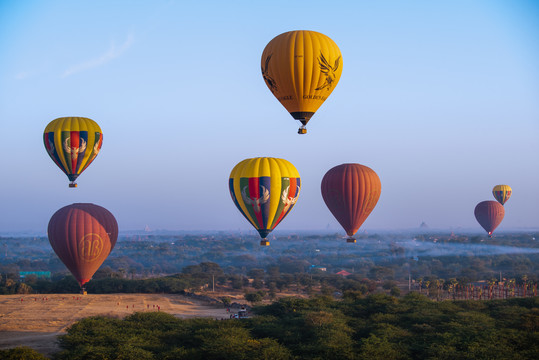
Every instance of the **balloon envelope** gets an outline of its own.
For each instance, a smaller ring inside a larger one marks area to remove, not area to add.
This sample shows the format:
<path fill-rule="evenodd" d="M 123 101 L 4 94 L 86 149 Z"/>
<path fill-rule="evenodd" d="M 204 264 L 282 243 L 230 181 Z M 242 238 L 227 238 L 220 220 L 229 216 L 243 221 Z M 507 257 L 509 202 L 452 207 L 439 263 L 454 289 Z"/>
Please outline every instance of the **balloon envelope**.
<path fill-rule="evenodd" d="M 76 203 L 59 209 L 51 218 L 48 225 L 48 238 L 53 249 L 60 259 L 72 273 L 81 286 L 88 282 L 107 257 L 115 245 L 118 235 L 118 226 L 115 218 L 108 210 L 100 206 L 88 203 Z"/>
<path fill-rule="evenodd" d="M 51 121 L 46 127 L 44 131 L 44 144 L 48 154 L 55 163 L 67 176 L 71 182 L 70 187 L 76 187 L 75 181 L 80 174 L 88 167 L 98 154 L 101 148 L 103 137 L 102 132 L 98 124 L 94 121 L 90 119 L 82 117 L 62 117 Z"/>
<path fill-rule="evenodd" d="M 349 237 L 349 242 L 356 242 L 351 237 L 355 234 L 373 210 L 379 199 L 381 192 L 381 183 L 379 178 L 375 172 L 367 166 L 352 163 L 339 165 L 332 168 L 324 175 L 321 185 L 321 190 L 324 201 L 329 209 L 344 229 Z"/>
<path fill-rule="evenodd" d="M 502 205 L 504 205 L 507 200 L 511 197 L 512 191 L 511 187 L 507 185 L 495 185 L 492 191 L 495 199 Z"/>
<path fill-rule="evenodd" d="M 270 245 L 265 238 L 286 216 L 296 203 L 300 192 L 301 183 L 299 174 L 296 168 L 287 160 L 268 157 L 259 157 L 244 160 L 237 164 L 231 172 L 229 179 L 229 188 L 231 196 L 237 208 L 259 233 L 262 239 L 261 245 Z"/>
<path fill-rule="evenodd" d="M 494 231 L 504 218 L 505 211 L 503 205 L 502 205 L 496 201 L 483 201 L 476 205 L 474 212 L 476 218 L 479 223 L 487 232 L 490 237 Z"/>
<path fill-rule="evenodd" d="M 302 123 L 299 133 L 306 133 L 304 127 L 313 115 L 332 92 L 339 81 L 342 71 L 342 55 L 336 43 L 325 35 L 314 31 L 299 30 L 287 32 L 277 36 L 269 42 L 262 53 L 261 64 L 262 75 L 269 89 L 277 99 L 295 119 Z"/>

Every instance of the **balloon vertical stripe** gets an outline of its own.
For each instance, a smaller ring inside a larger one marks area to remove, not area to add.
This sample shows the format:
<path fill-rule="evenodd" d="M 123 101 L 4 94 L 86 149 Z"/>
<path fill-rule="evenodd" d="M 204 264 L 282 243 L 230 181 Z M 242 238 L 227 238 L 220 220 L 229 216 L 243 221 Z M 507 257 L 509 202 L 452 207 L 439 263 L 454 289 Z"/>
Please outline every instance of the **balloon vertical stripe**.
<path fill-rule="evenodd" d="M 273 228 L 278 225 L 281 221 L 291 210 L 293 206 L 292 202 L 296 199 L 299 194 L 300 184 L 300 178 L 286 178 L 282 180 L 282 188 L 284 188 L 283 195 L 281 201 L 277 210 L 275 219 L 271 226 Z M 288 193 L 285 192 L 288 191 Z"/>
<path fill-rule="evenodd" d="M 81 131 L 77 133 L 77 135 L 79 142 L 78 146 L 79 148 L 75 168 L 77 173 L 80 173 L 81 169 L 81 165 L 82 165 L 84 160 L 87 158 L 88 149 L 87 145 L 82 147 L 80 144 L 87 144 L 88 142 L 88 132 L 86 131 Z"/>
<path fill-rule="evenodd" d="M 83 172 L 92 162 L 98 154 L 102 144 L 103 139 L 103 135 L 101 133 L 97 132 L 94 135 L 95 139 L 95 143 L 90 152 L 88 152 L 88 156 L 84 156 L 82 169 L 80 167 L 79 174 Z"/>
<path fill-rule="evenodd" d="M 250 218 L 245 212 L 238 201 L 237 198 L 234 188 L 233 183 L 233 179 L 229 179 L 229 188 L 231 196 L 236 206 L 242 215 L 250 222 L 255 226 L 255 224 L 253 224 Z"/>
<path fill-rule="evenodd" d="M 259 177 L 259 193 L 262 199 L 260 206 L 261 212 L 261 221 L 260 226 L 264 228 L 268 228 L 269 226 L 268 222 L 270 217 L 270 205 L 269 196 L 267 201 L 265 201 L 266 193 L 267 192 L 271 195 L 271 181 L 270 177 Z"/>
<path fill-rule="evenodd" d="M 252 206 L 250 202 L 252 195 L 250 192 L 250 185 L 249 187 L 250 179 L 248 178 L 240 178 L 240 189 L 238 195 L 238 200 L 244 209 L 247 215 L 249 220 L 254 227 L 259 227 L 256 215 Z"/>

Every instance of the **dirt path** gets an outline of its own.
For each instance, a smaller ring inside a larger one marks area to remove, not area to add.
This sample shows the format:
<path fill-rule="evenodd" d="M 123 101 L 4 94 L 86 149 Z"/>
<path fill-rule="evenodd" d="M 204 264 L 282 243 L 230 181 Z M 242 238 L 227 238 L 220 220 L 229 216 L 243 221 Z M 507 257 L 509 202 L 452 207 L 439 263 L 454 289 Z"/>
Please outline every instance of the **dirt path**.
<path fill-rule="evenodd" d="M 91 316 L 100 315 L 122 317 L 137 312 L 163 311 L 174 315 L 180 318 L 203 317 L 209 317 L 218 319 L 227 318 L 229 315 L 224 307 L 209 306 L 202 302 L 179 295 L 157 294 L 127 294 L 87 295 L 83 296 L 79 294 L 49 294 L 47 295 L 8 295 L 0 296 L 0 348 L 9 348 L 19 346 L 28 346 L 48 355 L 58 350 L 56 342 L 56 336 L 65 332 L 68 327 L 80 319 Z"/>

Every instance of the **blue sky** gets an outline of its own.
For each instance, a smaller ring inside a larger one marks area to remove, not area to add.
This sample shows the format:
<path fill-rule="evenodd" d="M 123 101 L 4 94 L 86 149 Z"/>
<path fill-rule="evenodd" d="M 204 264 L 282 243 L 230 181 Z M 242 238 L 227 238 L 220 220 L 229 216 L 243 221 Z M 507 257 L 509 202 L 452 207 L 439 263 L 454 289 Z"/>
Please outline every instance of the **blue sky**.
<path fill-rule="evenodd" d="M 1 202 L 0 231 L 45 231 L 49 219 L 58 208 L 74 202 L 91 202 L 108 208 L 116 217 L 122 230 L 142 229 L 146 225 L 153 229 L 187 230 L 252 229 L 230 200 L 227 181 L 232 167 L 243 159 L 258 156 L 282 157 L 295 164 L 303 180 L 299 202 L 277 230 L 340 229 L 320 196 L 320 182 L 325 172 L 335 165 L 351 161 L 372 167 L 382 180 L 382 194 L 377 206 L 363 227 L 368 230 L 417 228 L 423 220 L 433 228 L 481 230 L 472 213 L 477 202 L 493 199 L 490 191 L 495 184 L 510 184 L 514 192 L 499 230 L 539 228 L 539 4 L 533 1 L 281 1 L 265 2 L 243 1 L 30 1 L 0 0 L 0 120 Z M 343 73 L 338 86 L 309 123 L 307 136 L 296 135 L 298 125 L 268 90 L 260 73 L 260 56 L 266 44 L 280 33 L 298 29 L 316 30 L 332 37 L 343 53 Z M 99 122 L 104 134 L 103 148 L 96 161 L 78 178 L 79 188 L 69 190 L 67 178 L 51 161 L 42 144 L 42 132 L 49 121 L 62 116 L 85 116 Z"/>

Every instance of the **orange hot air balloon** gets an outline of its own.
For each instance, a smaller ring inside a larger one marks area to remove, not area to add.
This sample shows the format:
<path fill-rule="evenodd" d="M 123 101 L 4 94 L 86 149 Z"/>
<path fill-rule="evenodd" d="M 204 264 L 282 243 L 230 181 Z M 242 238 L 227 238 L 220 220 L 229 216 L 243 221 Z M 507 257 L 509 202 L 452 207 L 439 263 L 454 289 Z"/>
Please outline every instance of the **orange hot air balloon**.
<path fill-rule="evenodd" d="M 352 237 L 357 231 L 373 210 L 377 203 L 381 193 L 381 183 L 379 178 L 373 170 L 366 166 L 358 164 L 351 163 L 336 166 L 329 170 L 324 176 L 322 180 L 321 187 L 322 196 L 328 208 L 344 229 L 348 236 L 347 242 L 356 242 L 356 240 Z"/>
<path fill-rule="evenodd" d="M 299 135 L 307 132 L 305 126 L 318 109 L 330 95 L 336 86 L 341 76 L 343 65 L 341 52 L 335 42 L 327 36 L 315 31 L 299 30 L 284 33 L 277 36 L 266 45 L 261 58 L 261 69 L 263 78 L 270 91 L 291 115 L 295 119 L 300 121 L 302 125 L 298 131 Z"/>
<path fill-rule="evenodd" d="M 476 205 L 474 212 L 476 218 L 479 223 L 488 233 L 488 237 L 492 237 L 493 232 L 501 222 L 504 218 L 505 212 L 503 205 L 496 201 L 483 201 Z"/>
<path fill-rule="evenodd" d="M 48 237 L 53 250 L 74 276 L 82 288 L 91 278 L 107 257 L 114 247 L 118 236 L 118 225 L 113 215 L 106 209 L 100 206 L 89 203 L 77 203 L 60 208 L 51 218 L 48 225 Z"/>

